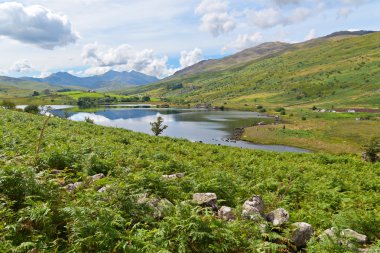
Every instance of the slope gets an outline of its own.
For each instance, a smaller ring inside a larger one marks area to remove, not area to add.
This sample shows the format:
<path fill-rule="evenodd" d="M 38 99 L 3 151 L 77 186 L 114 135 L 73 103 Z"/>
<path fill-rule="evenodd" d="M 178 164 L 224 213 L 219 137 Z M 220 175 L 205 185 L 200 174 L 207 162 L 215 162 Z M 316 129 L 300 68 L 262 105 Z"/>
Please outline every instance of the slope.
<path fill-rule="evenodd" d="M 236 66 L 220 71 L 212 71 L 183 77 L 179 75 L 162 81 L 156 84 L 129 91 L 127 93 L 147 93 L 153 96 L 164 97 L 172 101 L 186 103 L 207 102 L 217 104 L 233 102 L 242 104 L 251 102 L 287 106 L 303 106 L 311 104 L 319 104 L 329 106 L 339 106 L 380 107 L 380 73 L 378 69 L 380 65 L 380 32 L 356 36 L 338 35 L 320 38 L 302 43 L 294 44 L 281 52 L 261 58 L 256 59 L 240 66 Z"/>

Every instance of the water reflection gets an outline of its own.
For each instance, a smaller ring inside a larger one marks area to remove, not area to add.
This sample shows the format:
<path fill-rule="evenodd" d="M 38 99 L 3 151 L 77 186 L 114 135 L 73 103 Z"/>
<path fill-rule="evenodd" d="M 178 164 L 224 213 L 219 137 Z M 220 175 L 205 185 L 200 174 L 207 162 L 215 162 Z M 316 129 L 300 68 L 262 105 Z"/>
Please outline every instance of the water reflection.
<path fill-rule="evenodd" d="M 130 130 L 151 134 L 151 127 L 149 123 L 155 121 L 159 115 L 164 119 L 164 123 L 169 126 L 162 135 L 180 138 L 185 138 L 192 141 L 201 141 L 208 144 L 235 146 L 237 147 L 269 150 L 283 152 L 309 152 L 306 150 L 292 147 L 273 145 L 260 145 L 242 141 L 232 142 L 227 142 L 236 127 L 245 127 L 251 125 L 259 120 L 271 120 L 270 118 L 253 112 L 231 111 L 214 111 L 200 110 L 178 109 L 140 108 L 112 107 L 107 107 L 89 111 L 81 111 L 77 109 L 53 110 L 54 114 L 61 116 L 65 114 L 69 114 L 69 119 L 76 121 L 83 121 L 87 118 L 89 118 L 99 125 L 129 129 Z"/>

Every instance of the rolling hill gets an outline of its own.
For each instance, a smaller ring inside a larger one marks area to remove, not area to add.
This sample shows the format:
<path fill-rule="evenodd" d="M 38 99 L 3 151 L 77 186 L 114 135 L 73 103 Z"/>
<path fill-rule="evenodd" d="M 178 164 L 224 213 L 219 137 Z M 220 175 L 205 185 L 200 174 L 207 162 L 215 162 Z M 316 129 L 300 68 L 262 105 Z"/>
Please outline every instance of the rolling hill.
<path fill-rule="evenodd" d="M 62 86 L 53 86 L 49 84 L 45 83 L 41 83 L 15 78 L 4 76 L 0 76 L 0 98 L 4 98 L 21 97 L 29 96 L 34 92 L 32 91 L 36 91 L 40 92 L 47 89 L 52 90 L 62 89 L 64 87 Z"/>
<path fill-rule="evenodd" d="M 158 97 L 164 97 L 174 102 L 191 103 L 205 102 L 216 104 L 230 104 L 259 103 L 280 106 L 307 106 L 311 104 L 333 106 L 380 107 L 380 74 L 378 70 L 380 65 L 380 32 L 374 32 L 360 31 L 358 32 L 339 32 L 323 37 L 297 44 L 273 43 L 266 43 L 220 60 L 211 60 L 202 62 L 176 73 L 175 75 L 152 85 L 129 90 L 125 94 L 143 93 Z"/>

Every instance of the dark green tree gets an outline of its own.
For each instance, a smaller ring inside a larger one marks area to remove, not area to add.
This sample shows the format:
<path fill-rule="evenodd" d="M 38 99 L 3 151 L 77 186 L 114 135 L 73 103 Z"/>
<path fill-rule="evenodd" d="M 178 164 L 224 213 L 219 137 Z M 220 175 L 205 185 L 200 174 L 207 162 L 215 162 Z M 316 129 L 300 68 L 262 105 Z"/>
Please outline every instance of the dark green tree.
<path fill-rule="evenodd" d="M 376 139 L 372 139 L 370 143 L 367 145 L 365 147 L 366 160 L 373 163 L 379 161 L 379 157 L 378 154 L 380 151 L 380 144 Z"/>
<path fill-rule="evenodd" d="M 35 105 L 29 105 L 25 107 L 24 112 L 35 114 L 39 114 L 40 113 L 40 109 L 39 106 Z"/>
<path fill-rule="evenodd" d="M 152 122 L 149 124 L 153 127 L 151 129 L 155 136 L 157 136 L 161 134 L 162 134 L 162 133 L 168 126 L 163 124 L 164 121 L 162 117 L 161 116 L 157 117 L 157 118 L 156 122 Z"/>

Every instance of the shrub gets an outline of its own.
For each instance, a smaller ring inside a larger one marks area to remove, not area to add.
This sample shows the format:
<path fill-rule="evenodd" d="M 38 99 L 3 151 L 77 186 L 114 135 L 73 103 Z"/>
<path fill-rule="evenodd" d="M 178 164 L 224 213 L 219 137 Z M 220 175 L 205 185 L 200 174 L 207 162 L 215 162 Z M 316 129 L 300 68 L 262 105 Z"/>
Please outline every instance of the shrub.
<path fill-rule="evenodd" d="M 6 109 L 14 109 L 16 108 L 16 104 L 8 100 L 4 100 L 1 105 L 3 107 Z"/>
<path fill-rule="evenodd" d="M 29 105 L 25 107 L 24 112 L 35 114 L 39 114 L 40 113 L 40 109 L 39 106 L 35 105 Z"/>

